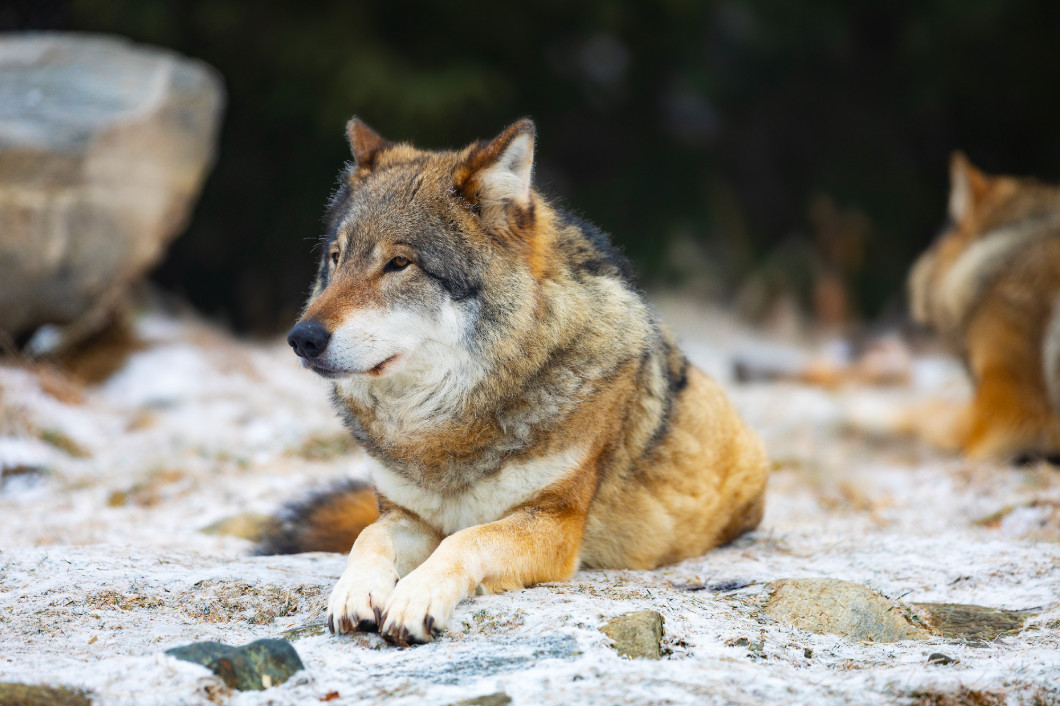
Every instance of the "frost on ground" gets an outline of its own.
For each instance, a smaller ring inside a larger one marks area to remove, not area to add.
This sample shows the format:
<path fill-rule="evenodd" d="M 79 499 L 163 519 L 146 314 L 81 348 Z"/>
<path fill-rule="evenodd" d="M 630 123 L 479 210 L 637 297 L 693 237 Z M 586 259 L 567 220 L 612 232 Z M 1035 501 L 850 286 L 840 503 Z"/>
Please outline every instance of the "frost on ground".
<path fill-rule="evenodd" d="M 83 687 L 100 703 L 373 703 L 444 704 L 503 691 L 516 703 L 1060 703 L 1060 472 L 1049 466 L 995 467 L 967 463 L 885 434 L 887 416 L 913 401 L 934 396 L 957 398 L 968 393 L 958 365 L 943 359 L 915 359 L 908 386 L 819 388 L 783 382 L 738 385 L 732 378 L 732 357 L 737 351 L 792 360 L 809 355 L 803 348 L 757 338 L 720 314 L 674 303 L 663 307 L 694 361 L 724 381 L 749 422 L 761 432 L 775 462 L 765 519 L 759 530 L 727 547 L 658 571 L 579 572 L 569 581 L 465 601 L 438 642 L 401 651 L 370 635 L 330 637 L 323 624 L 326 597 L 344 565 L 344 556 L 325 554 L 254 558 L 249 540 L 205 530 L 230 517 L 265 513 L 330 479 L 366 475 L 369 460 L 349 444 L 328 404 L 326 384 L 300 369 L 282 342 L 248 345 L 190 318 L 148 312 L 136 324 L 145 345 L 107 382 L 81 390 L 52 374 L 7 363 L 0 373 L 0 681 Z M 1033 611 L 1021 630 L 984 643 L 937 638 L 888 644 L 861 644 L 776 623 L 760 609 L 770 580 L 823 576 L 857 582 L 902 603 L 948 602 Z M 204 639 L 236 645 L 264 637 L 288 637 L 307 667 L 282 685 L 261 692 L 233 692 L 204 668 L 163 655 L 166 649 Z M 665 617 L 662 661 L 632 661 L 618 656 L 598 628 L 615 616 L 648 608 Z M 953 663 L 928 664 L 932 653 L 944 653 Z"/>

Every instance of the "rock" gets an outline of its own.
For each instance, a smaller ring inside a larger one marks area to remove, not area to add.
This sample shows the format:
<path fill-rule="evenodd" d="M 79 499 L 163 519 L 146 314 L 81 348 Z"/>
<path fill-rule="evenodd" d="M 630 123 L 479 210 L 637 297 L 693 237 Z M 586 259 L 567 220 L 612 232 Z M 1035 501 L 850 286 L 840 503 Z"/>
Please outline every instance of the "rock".
<path fill-rule="evenodd" d="M 387 660 L 387 669 L 421 683 L 452 685 L 465 685 L 507 673 L 518 672 L 544 660 L 573 660 L 581 654 L 576 639 L 570 635 L 541 635 L 532 639 L 495 634 L 485 639 L 470 639 L 445 643 L 445 660 L 426 660 L 419 650 L 400 651 Z"/>
<path fill-rule="evenodd" d="M 926 690 L 915 690 L 902 699 L 902 703 L 907 703 L 913 706 L 1004 706 L 1012 701 L 1009 693 L 974 690 L 962 685 L 951 691 L 930 689 Z M 1034 703 L 1049 703 L 1044 701 L 1035 700 Z"/>
<path fill-rule="evenodd" d="M 328 633 L 327 624 L 323 617 L 312 620 L 302 625 L 286 630 L 281 633 L 282 637 L 287 640 L 293 642 L 305 638 L 323 635 Z"/>
<path fill-rule="evenodd" d="M 262 690 L 283 683 L 304 666 L 293 646 L 284 639 L 261 639 L 239 647 L 235 647 L 215 642 L 200 642 L 167 650 L 166 653 L 176 658 L 205 666 L 222 679 L 229 687 L 239 690 Z"/>
<path fill-rule="evenodd" d="M 206 65 L 157 48 L 135 45 L 121 38 L 65 33 L 0 34 L 0 273 L 0 329 L 18 338 L 49 324 L 68 327 L 41 330 L 36 345 L 44 350 L 82 337 L 104 322 L 126 288 L 159 260 L 170 240 L 183 229 L 213 157 L 223 102 L 223 84 L 217 73 Z"/>
<path fill-rule="evenodd" d="M 1027 618 L 1035 614 L 1028 611 L 1005 610 L 965 604 L 931 603 L 918 603 L 913 605 L 926 625 L 934 632 L 945 638 L 975 641 L 991 641 L 1004 634 L 1018 632 Z"/>
<path fill-rule="evenodd" d="M 749 639 L 745 637 L 741 637 L 734 640 L 730 640 L 725 643 L 727 646 L 742 647 L 747 648 L 748 651 L 753 657 L 760 658 L 765 657 L 764 646 L 763 642 L 753 642 Z"/>
<path fill-rule="evenodd" d="M 506 706 L 512 702 L 512 698 L 503 692 L 498 692 L 455 702 L 454 706 Z"/>
<path fill-rule="evenodd" d="M 71 690 L 64 687 L 53 687 L 29 685 L 13 683 L 0 683 L 0 706 L 91 706 L 91 700 L 84 692 L 77 690 Z"/>
<path fill-rule="evenodd" d="M 616 617 L 601 628 L 602 632 L 613 640 L 613 647 L 620 655 L 632 658 L 639 658 L 657 660 L 661 658 L 661 642 L 664 621 L 662 615 L 655 611 L 645 610 Z"/>
<path fill-rule="evenodd" d="M 857 583 L 833 579 L 808 578 L 804 579 L 787 579 L 771 582 L 772 595 L 763 611 L 779 622 L 820 634 L 836 634 L 856 641 L 886 643 L 914 639 L 927 639 L 931 634 L 912 624 L 901 606 Z"/>

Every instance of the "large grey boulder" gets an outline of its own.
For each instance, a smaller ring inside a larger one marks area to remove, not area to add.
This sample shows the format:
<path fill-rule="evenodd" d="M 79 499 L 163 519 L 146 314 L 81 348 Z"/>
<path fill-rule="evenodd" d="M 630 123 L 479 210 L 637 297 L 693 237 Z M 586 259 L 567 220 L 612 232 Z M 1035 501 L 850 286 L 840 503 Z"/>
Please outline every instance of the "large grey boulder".
<path fill-rule="evenodd" d="M 0 34 L 0 329 L 17 338 L 48 324 L 86 330 L 114 305 L 128 286 L 160 259 L 168 243 L 183 230 L 213 158 L 224 98 L 223 84 L 217 72 L 207 65 L 161 49 L 134 44 L 121 38 L 65 33 Z"/>

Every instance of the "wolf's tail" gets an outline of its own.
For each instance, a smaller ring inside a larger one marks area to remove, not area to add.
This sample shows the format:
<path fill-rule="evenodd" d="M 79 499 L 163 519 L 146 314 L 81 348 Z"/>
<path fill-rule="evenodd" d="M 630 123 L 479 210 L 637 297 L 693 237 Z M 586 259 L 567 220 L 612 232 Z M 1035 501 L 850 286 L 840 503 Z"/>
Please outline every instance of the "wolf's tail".
<path fill-rule="evenodd" d="M 259 555 L 290 554 L 313 551 L 348 553 L 359 533 L 379 517 L 378 501 L 372 486 L 362 481 L 349 480 L 333 485 L 316 492 L 305 500 L 290 503 L 282 508 L 256 548 Z"/>

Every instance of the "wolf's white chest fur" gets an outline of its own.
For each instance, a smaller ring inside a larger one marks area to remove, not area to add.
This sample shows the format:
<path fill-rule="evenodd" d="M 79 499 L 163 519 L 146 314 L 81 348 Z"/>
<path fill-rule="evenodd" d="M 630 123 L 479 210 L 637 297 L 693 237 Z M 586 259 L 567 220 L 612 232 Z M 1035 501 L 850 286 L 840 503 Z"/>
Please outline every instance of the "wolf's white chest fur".
<path fill-rule="evenodd" d="M 373 480 L 377 489 L 389 500 L 417 514 L 425 521 L 446 536 L 465 528 L 498 520 L 510 509 L 528 500 L 542 490 L 576 471 L 585 456 L 584 450 L 578 447 L 561 453 L 505 465 L 498 473 L 479 481 L 463 492 L 452 494 L 443 494 L 425 489 L 380 465 L 373 470 Z"/>

